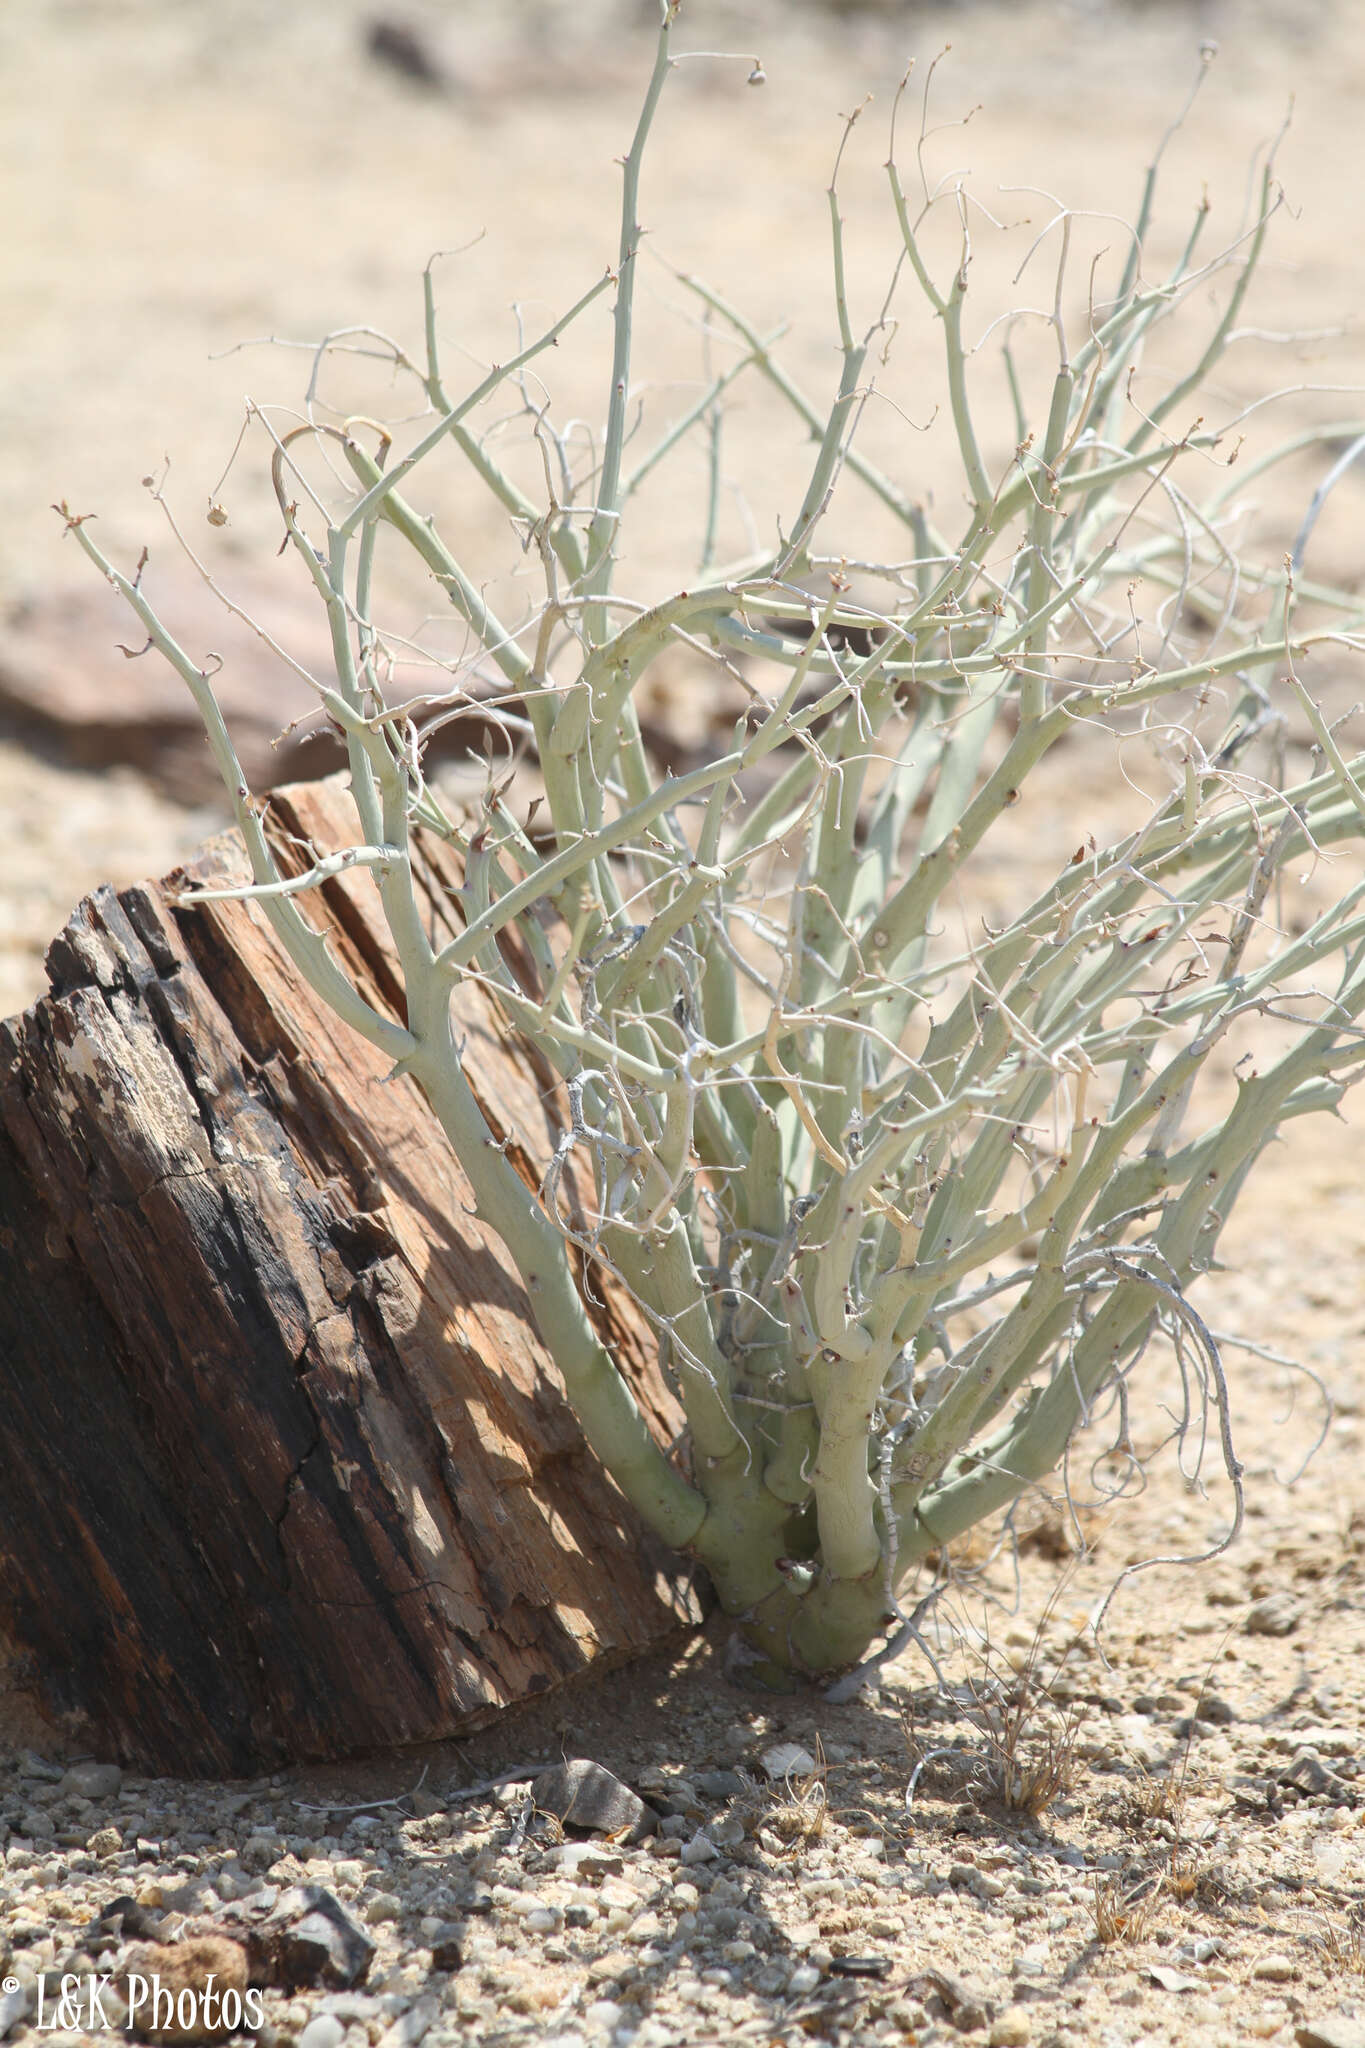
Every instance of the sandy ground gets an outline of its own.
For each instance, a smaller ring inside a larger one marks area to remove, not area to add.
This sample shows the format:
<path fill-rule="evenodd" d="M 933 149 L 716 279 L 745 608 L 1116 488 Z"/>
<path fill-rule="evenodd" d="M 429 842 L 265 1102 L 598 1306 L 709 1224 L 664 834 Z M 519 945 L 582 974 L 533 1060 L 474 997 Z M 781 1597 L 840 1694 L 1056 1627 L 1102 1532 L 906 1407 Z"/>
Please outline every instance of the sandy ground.
<path fill-rule="evenodd" d="M 1365 1249 L 1365 1178 L 1351 1129 L 1300 1126 L 1253 1183 L 1224 1242 L 1229 1269 L 1200 1287 L 1208 1320 L 1303 1360 L 1331 1387 L 1337 1424 L 1305 1476 L 1292 1477 L 1316 1430 L 1313 1389 L 1273 1363 L 1234 1353 L 1236 1420 L 1252 1498 L 1240 1546 L 1208 1571 L 1150 1571 L 1118 1595 L 1099 1659 L 1072 1657 L 1080 1729 L 1069 1783 L 1037 1827 L 1066 1849 L 1076 1884 L 1031 1919 L 967 1877 L 820 1910 L 822 1872 L 861 1869 L 873 1840 L 889 1866 L 1014 1872 L 1029 1828 L 963 1760 L 930 1762 L 905 1813 L 914 1759 L 956 1738 L 989 1762 L 990 1741 L 925 1693 L 925 1665 L 908 1657 L 857 1712 L 716 1698 L 715 1650 L 546 1708 L 428 1761 L 436 1791 L 568 1746 L 636 1777 L 725 1764 L 724 1723 L 831 1745 L 826 1835 L 754 1865 L 770 1924 L 789 1929 L 799 1903 L 820 1970 L 841 1947 L 888 1957 L 891 1976 L 801 2019 L 790 1999 L 751 1990 L 743 1962 L 684 2009 L 673 1965 L 608 2023 L 584 2020 L 607 1936 L 565 1938 L 551 1964 L 565 2040 L 651 2019 L 660 2041 L 702 2038 L 757 2014 L 771 2029 L 924 2041 L 948 2023 L 928 1992 L 904 1989 L 933 1959 L 988 1988 L 999 2041 L 1290 2041 L 1308 2020 L 1365 2009 L 1360 1930 L 1365 1901 L 1356 1765 L 1362 1750 L 1361 1252 Z M 532 326 L 566 306 L 612 259 L 616 189 L 645 55 L 632 12 L 550 5 L 410 10 L 453 81 L 444 97 L 421 93 L 363 57 L 363 6 L 244 0 L 10 0 L 0 15 L 0 185 L 9 307 L 0 345 L 0 605 L 58 605 L 85 572 L 48 505 L 99 511 L 102 541 L 126 560 L 167 536 L 138 481 L 172 456 L 172 495 L 219 574 L 274 551 L 275 515 L 240 464 L 223 479 L 247 392 L 264 405 L 296 404 L 305 358 L 232 343 L 270 334 L 301 340 L 362 321 L 420 345 L 420 270 L 432 253 L 477 242 L 440 271 L 448 354 L 499 360 L 515 342 L 514 299 Z M 1338 330 L 1365 301 L 1365 246 L 1357 235 L 1365 17 L 1349 6 L 895 8 L 830 25 L 802 8 L 690 5 L 693 43 L 762 56 L 769 82 L 750 90 L 746 63 L 685 69 L 661 122 L 642 209 L 658 253 L 709 278 L 766 329 L 791 320 L 785 361 L 817 393 L 833 383 L 823 197 L 842 112 L 874 90 L 842 177 L 854 295 L 872 307 L 891 246 L 882 178 L 888 86 L 952 41 L 941 88 L 944 117 L 984 109 L 940 147 L 939 171 L 970 162 L 979 190 L 1028 185 L 1104 210 L 1130 207 L 1142 167 L 1195 72 L 1201 36 L 1220 40 L 1218 62 L 1168 161 L 1173 240 L 1204 187 L 1230 233 L 1243 214 L 1249 158 L 1296 104 L 1280 161 L 1290 201 L 1256 321 L 1260 330 Z M 41 989 L 41 947 L 85 889 L 167 868 L 209 825 L 123 770 L 89 777 L 0 738 L 0 802 L 9 848 L 0 890 L 0 1002 L 17 1009 Z M 1227 1507 L 1184 1486 L 1167 1456 L 1143 1498 L 1105 1517 L 1094 1558 L 1065 1583 L 1044 1640 L 1047 1665 L 1124 1563 L 1197 1546 Z M 1270 374 L 1263 341 L 1247 341 L 1224 379 L 1229 404 L 1274 382 L 1315 387 L 1287 400 L 1289 426 L 1360 411 L 1358 343 L 1348 330 L 1296 345 Z M 1018 1595 L 1004 1565 L 992 1567 L 960 1617 L 1018 1666 L 1058 1580 L 1056 1543 L 1027 1550 Z M 665 388 L 696 375 L 697 336 L 680 289 L 659 261 L 641 314 Z M 735 468 L 760 456 L 773 501 L 800 476 L 801 445 L 758 406 L 735 419 Z M 693 497 L 650 500 L 631 567 L 645 589 L 677 577 L 675 516 L 696 511 Z M 951 490 L 941 435 L 888 416 L 878 458 L 941 493 Z M 1317 572 L 1356 579 L 1363 484 L 1348 478 L 1314 542 Z M 457 492 L 447 522 L 472 564 L 492 563 L 504 528 Z M 337 1800 L 378 1797 L 409 1781 L 406 1762 L 355 1767 L 328 1780 Z M 1291 538 L 1314 480 L 1306 470 L 1262 510 L 1265 532 Z M 586 341 L 556 364 L 571 408 L 598 416 Z M 388 375 L 359 363 L 339 372 L 336 403 L 360 406 Z M 1020 254 L 1046 199 L 998 196 Z M 0 1893 L 0 1933 L 32 1905 L 21 1858 Z M 948 1655 L 957 1680 L 982 1677 L 983 1644 L 969 1633 Z M 454 1847 L 515 1860 L 489 1819 Z M 1287 1634 L 1256 1633 L 1254 1602 L 1284 1595 Z M 1306 1748 L 1328 1768 L 1307 1788 L 1279 1777 Z M 898 395 L 919 425 L 911 349 Z M 546 2031 L 512 1999 L 497 2024 Z M 1096 1901 L 1114 1906 L 1111 1942 L 1097 1940 Z M 493 1943 L 524 1959 L 505 1911 Z M 744 544 L 739 500 L 725 507 L 731 546 Z M 500 2010 L 495 1960 L 484 1962 L 488 2012 Z M 203 523 L 211 494 L 229 511 L 225 529 Z M 1191 1722 L 1202 1689 L 1227 1708 Z M 1047 1746 L 1045 1711 L 1025 1741 Z M 307 2014 L 276 2016 L 289 2039 Z M 178 1788 L 152 1792 L 173 1817 Z"/>

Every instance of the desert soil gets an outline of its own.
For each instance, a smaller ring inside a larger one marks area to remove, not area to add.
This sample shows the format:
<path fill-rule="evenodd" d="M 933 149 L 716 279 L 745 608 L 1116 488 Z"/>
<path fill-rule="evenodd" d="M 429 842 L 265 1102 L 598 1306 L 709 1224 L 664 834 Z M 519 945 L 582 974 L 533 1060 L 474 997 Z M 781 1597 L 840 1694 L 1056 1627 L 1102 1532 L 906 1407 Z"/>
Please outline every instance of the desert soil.
<path fill-rule="evenodd" d="M 1184 1480 L 1149 1416 L 1147 1490 L 1086 1517 L 1087 1558 L 1053 1502 L 1030 1503 L 1019 1554 L 969 1558 L 975 1574 L 926 1628 L 947 1688 L 912 1650 L 850 1704 L 757 1698 L 727 1687 L 719 1626 L 683 1654 L 585 1685 L 440 1750 L 231 1785 L 128 1780 L 94 1800 L 61 1785 L 62 1743 L 12 1696 L 0 1760 L 0 1961 L 0 2032 L 29 2048 L 37 1976 L 82 1967 L 103 1907 L 131 1892 L 168 1935 L 190 1921 L 227 1930 L 259 1889 L 309 1881 L 333 1890 L 379 1945 L 362 1993 L 269 1995 L 265 2041 L 326 2048 L 453 2039 L 653 2047 L 726 2038 L 1067 2043 L 1365 2041 L 1365 1506 L 1359 1349 L 1365 1194 L 1355 1119 L 1296 1126 L 1247 1192 L 1198 1302 L 1210 1323 L 1310 1367 L 1336 1404 L 1331 1432 L 1303 1471 L 1320 1419 L 1316 1386 L 1272 1358 L 1228 1348 L 1249 1515 L 1239 1543 L 1208 1567 L 1158 1566 L 1123 1582 L 1096 1646 L 1083 1624 L 1125 1564 L 1200 1549 L 1227 1525 L 1226 1487 Z M 138 482 L 171 451 L 174 493 L 224 576 L 275 548 L 267 509 L 229 479 L 225 531 L 202 524 L 235 438 L 243 390 L 278 405 L 298 395 L 301 357 L 227 345 L 271 333 L 299 340 L 358 320 L 417 339 L 421 265 L 485 232 L 447 286 L 448 325 L 487 361 L 507 340 L 513 299 L 538 319 L 568 303 L 612 256 L 614 188 L 646 54 L 634 25 L 597 5 L 416 10 L 452 85 L 429 96 L 366 60 L 358 2 L 9 0 L 0 17 L 0 197 L 11 291 L 0 351 L 0 599 L 15 617 L 60 613 L 82 572 L 48 504 L 99 511 L 104 542 L 126 559 L 164 532 Z M 1171 151 L 1175 191 L 1240 216 L 1248 157 L 1297 99 L 1281 162 L 1292 208 L 1258 318 L 1265 329 L 1333 330 L 1365 301 L 1365 250 L 1357 231 L 1365 25 L 1355 7 L 953 7 L 831 18 L 773 5 L 688 8 L 695 45 L 761 54 L 769 83 L 689 68 L 662 128 L 645 214 L 675 266 L 703 271 L 768 327 L 799 306 L 789 360 L 818 389 L 832 377 L 822 269 L 823 196 L 840 111 L 953 42 L 946 108 L 984 108 L 955 147 L 982 189 L 1029 184 L 1099 210 L 1124 206 L 1210 35 L 1223 44 L 1201 108 Z M 214 822 L 123 767 L 92 775 L 0 738 L 0 1001 L 11 1011 L 40 992 L 42 947 L 83 891 L 168 868 Z M 668 1813 L 663 1834 L 582 1866 L 521 1829 L 520 1791 L 469 1789 L 565 1755 L 597 1758 Z M 1050 768 L 1018 839 L 1020 869 L 1068 846 L 1074 777 L 1125 801 L 1119 766 L 1096 753 Z M 1319 573 L 1356 579 L 1362 485 L 1348 478 L 1317 541 Z M 1351 384 L 1355 344 L 1339 332 L 1295 349 L 1282 383 Z M 881 149 L 867 139 L 844 183 L 849 217 L 879 205 Z M 761 1757 L 779 1740 L 798 1743 L 817 1764 L 788 1789 L 766 1782 Z M 638 536 L 640 575 L 670 576 L 668 500 Z M 1265 387 L 1254 342 L 1227 373 L 1231 400 Z M 1292 398 L 1290 421 L 1351 415 L 1358 398 Z M 1291 540 L 1313 479 L 1263 516 Z M 1010 1801 L 1041 1769 L 1058 1780 L 1038 1813 Z M 1012 1676 L 1034 1704 L 1018 1730 L 999 1717 Z M 495 531 L 456 506 L 456 529 L 476 556 Z M 773 444 L 775 482 L 790 482 L 797 455 Z M 852 271 L 867 288 L 878 258 L 859 243 Z M 924 487 L 951 489 L 926 441 Z"/>

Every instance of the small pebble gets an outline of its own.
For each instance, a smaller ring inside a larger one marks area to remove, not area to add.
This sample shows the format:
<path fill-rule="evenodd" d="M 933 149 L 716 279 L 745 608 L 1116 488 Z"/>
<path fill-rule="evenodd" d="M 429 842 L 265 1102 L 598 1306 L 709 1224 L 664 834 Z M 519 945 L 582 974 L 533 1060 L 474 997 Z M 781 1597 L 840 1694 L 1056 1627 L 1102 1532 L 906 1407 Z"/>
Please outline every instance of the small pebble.
<path fill-rule="evenodd" d="M 346 2029 L 340 2019 L 330 2014 L 321 2014 L 308 2022 L 299 2036 L 297 2048 L 339 2048 L 345 2037 Z"/>
<path fill-rule="evenodd" d="M 1279 1953 L 1272 1953 L 1262 1958 L 1254 1965 L 1251 1973 L 1253 1980 L 1274 1983 L 1285 1983 L 1293 1981 L 1299 1974 L 1298 1966 L 1290 1956 Z"/>
<path fill-rule="evenodd" d="M 1007 2008 L 992 2021 L 989 2033 L 990 2048 L 1025 2048 L 1031 2037 L 1031 2017 L 1027 2008 L 1016 2005 Z"/>
<path fill-rule="evenodd" d="M 1283 1638 L 1294 1632 L 1302 1618 L 1303 1608 L 1299 1600 L 1287 1592 L 1276 1592 L 1253 1603 L 1247 1613 L 1244 1626 L 1248 1634 Z"/>
<path fill-rule="evenodd" d="M 364 1905 L 364 1916 L 368 1924 L 377 1925 L 398 1920 L 401 1916 L 403 1908 L 401 1899 L 395 1894 L 384 1892 L 378 1892 Z"/>

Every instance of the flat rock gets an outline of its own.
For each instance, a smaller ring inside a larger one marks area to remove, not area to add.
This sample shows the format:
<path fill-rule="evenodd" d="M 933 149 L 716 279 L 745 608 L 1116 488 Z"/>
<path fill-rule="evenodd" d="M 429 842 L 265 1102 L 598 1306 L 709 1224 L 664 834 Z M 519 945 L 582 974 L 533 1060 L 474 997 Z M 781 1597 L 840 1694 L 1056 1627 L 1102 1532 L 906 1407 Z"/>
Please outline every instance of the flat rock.
<path fill-rule="evenodd" d="M 600 1879 L 621 1874 L 624 1864 L 621 1856 L 602 1849 L 589 1840 L 556 1845 L 545 1852 L 545 1867 L 570 1878 Z"/>
<path fill-rule="evenodd" d="M 1295 2028 L 1295 2040 L 1299 2048 L 1365 2048 L 1365 2021 L 1351 2015 L 1337 2014 L 1301 2023 Z"/>
<path fill-rule="evenodd" d="M 640 1841 L 658 1829 L 658 1816 L 632 1790 L 601 1764 L 589 1759 L 574 1759 L 543 1772 L 534 1782 L 531 1789 L 535 1808 L 556 1818 L 567 1828 L 581 1832 L 604 1833 L 630 1841 Z"/>
<path fill-rule="evenodd" d="M 1324 1762 L 1316 1750 L 1306 1747 L 1297 1752 L 1288 1764 L 1277 1773 L 1278 1782 L 1294 1786 L 1307 1795 L 1327 1793 L 1350 1798 L 1352 1788 Z"/>
<path fill-rule="evenodd" d="M 1187 1993 L 1204 1988 L 1203 1980 L 1188 1973 L 1162 1965 L 1151 1964 L 1147 1973 L 1151 1981 L 1161 1989 L 1173 1993 Z"/>

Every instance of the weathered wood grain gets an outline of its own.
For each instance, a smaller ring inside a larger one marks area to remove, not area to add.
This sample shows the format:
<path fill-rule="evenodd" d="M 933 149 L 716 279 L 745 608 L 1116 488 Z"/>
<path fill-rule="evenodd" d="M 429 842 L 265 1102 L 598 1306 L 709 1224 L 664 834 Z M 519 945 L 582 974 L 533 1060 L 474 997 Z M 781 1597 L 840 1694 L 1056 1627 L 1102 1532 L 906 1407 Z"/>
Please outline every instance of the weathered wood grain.
<path fill-rule="evenodd" d="M 470 1189 L 417 1088 L 322 1008 L 250 905 L 172 909 L 170 883 L 99 892 L 80 906 L 49 954 L 52 994 L 0 1029 L 0 1624 L 26 1655 L 47 1710 L 104 1752 L 156 1770 L 218 1774 L 441 1737 L 608 1658 L 651 1647 L 700 1618 L 686 1565 L 662 1552 L 585 1449 L 506 1252 L 472 1217 Z M 558 1105 L 476 995 L 461 996 L 466 1067 L 513 1159 L 544 1158 Z M 353 875 L 308 898 L 310 914 L 371 1000 L 399 1013 L 392 960 L 369 879 Z M 612 1346 L 663 1442 L 675 1437 L 681 1417 L 628 1306 L 610 1300 L 602 1313 Z M 335 783 L 282 791 L 271 808 L 276 832 L 335 843 L 351 829 L 349 799 Z M 241 844 L 231 835 L 206 847 L 187 873 L 197 882 L 243 877 Z M 426 874 L 432 922 L 449 924 L 450 855 L 431 846 Z"/>

